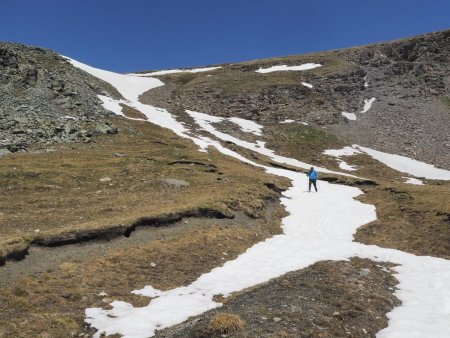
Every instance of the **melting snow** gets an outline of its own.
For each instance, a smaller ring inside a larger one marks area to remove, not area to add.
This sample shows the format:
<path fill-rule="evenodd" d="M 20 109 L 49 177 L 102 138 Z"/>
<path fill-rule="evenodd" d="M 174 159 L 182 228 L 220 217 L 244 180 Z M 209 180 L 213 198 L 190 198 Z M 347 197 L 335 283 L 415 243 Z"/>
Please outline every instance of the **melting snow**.
<path fill-rule="evenodd" d="M 327 155 L 338 157 L 343 156 L 351 156 L 353 155 L 363 153 L 354 147 L 347 146 L 341 149 L 335 149 L 325 150 L 323 153 Z"/>
<path fill-rule="evenodd" d="M 205 274 L 189 285 L 162 292 L 149 286 L 133 293 L 154 297 L 147 306 L 136 308 L 126 302 L 118 301 L 111 302 L 112 309 L 86 308 L 86 321 L 98 330 L 94 337 L 99 337 L 101 333 L 122 335 L 128 338 L 142 338 L 152 336 L 156 330 L 173 325 L 222 305 L 213 301 L 214 295 L 226 295 L 261 283 L 289 272 L 303 268 L 322 260 L 343 260 L 356 256 L 381 262 L 386 261 L 399 265 L 393 269 L 399 282 L 395 294 L 403 303 L 388 313 L 389 325 L 378 333 L 377 337 L 447 337 L 450 330 L 450 261 L 426 256 L 415 256 L 401 251 L 360 244 L 352 241 L 357 228 L 376 219 L 375 207 L 355 200 L 362 192 L 357 188 L 320 181 L 319 193 L 305 194 L 306 176 L 297 172 L 260 165 L 223 146 L 218 142 L 205 137 L 195 137 L 188 135 L 188 131 L 165 110 L 145 105 L 137 101 L 139 94 L 162 84 L 154 79 L 121 75 L 99 70 L 71 61 L 77 66 L 110 83 L 118 89 L 130 105 L 143 112 L 151 122 L 171 129 L 180 136 L 187 137 L 203 147 L 213 146 L 223 153 L 255 166 L 263 168 L 270 173 L 288 178 L 292 181 L 292 187 L 283 193 L 281 200 L 289 215 L 282 220 L 283 233 L 253 246 L 237 258 Z M 217 122 L 217 118 L 202 113 L 188 112 L 202 128 L 222 140 L 230 140 L 239 145 L 271 157 L 275 161 L 285 163 L 304 168 L 310 166 L 300 161 L 279 156 L 264 147 L 264 142 L 248 143 L 218 131 L 210 124 Z M 361 151 L 414 171 L 421 171 L 421 176 L 430 176 L 448 177 L 449 172 L 404 157 L 400 160 L 394 155 L 377 152 L 367 148 L 356 146 Z M 104 98 L 104 103 L 120 113 L 118 101 Z M 324 172 L 332 172 L 324 168 L 319 168 Z M 134 82 L 135 79 L 151 81 Z"/>
<path fill-rule="evenodd" d="M 355 114 L 354 113 L 342 112 L 341 114 L 349 120 L 357 120 L 357 118 Z"/>
<path fill-rule="evenodd" d="M 370 99 L 364 99 L 364 105 L 363 110 L 359 113 L 366 113 L 371 107 L 373 103 L 376 99 L 377 98 L 373 97 Z M 357 119 L 357 117 L 355 113 L 342 112 L 341 114 L 349 120 L 356 121 Z"/>
<path fill-rule="evenodd" d="M 321 66 L 321 64 L 311 63 L 307 63 L 299 66 L 292 66 L 282 65 L 274 66 L 267 68 L 260 68 L 255 72 L 260 73 L 269 73 L 279 71 L 301 71 L 313 69 Z"/>
<path fill-rule="evenodd" d="M 364 77 L 365 82 L 364 83 L 364 87 L 367 88 L 369 87 L 369 85 L 367 81 L 367 76 Z"/>
<path fill-rule="evenodd" d="M 401 172 L 404 172 L 417 177 L 422 177 L 430 179 L 446 180 L 450 180 L 450 171 L 437 168 L 432 165 L 402 156 L 399 155 L 386 153 L 358 145 L 354 145 L 351 147 L 347 146 L 341 149 L 333 149 L 324 151 L 324 154 L 337 157 L 345 156 L 349 156 L 362 153 L 366 154 L 392 168 Z"/>
<path fill-rule="evenodd" d="M 357 169 L 356 167 L 348 164 L 344 161 L 340 159 L 338 161 L 339 163 L 339 167 L 344 170 L 351 171 L 356 171 Z"/>
<path fill-rule="evenodd" d="M 366 113 L 371 107 L 373 103 L 376 99 L 377 98 L 373 97 L 370 99 L 365 99 L 364 102 L 364 107 L 362 111 L 359 113 Z"/>
<path fill-rule="evenodd" d="M 341 149 L 337 149 L 325 150 L 323 153 L 327 155 L 337 157 L 338 159 L 339 167 L 344 170 L 353 171 L 357 170 L 358 169 L 354 166 L 349 165 L 339 157 L 344 156 L 351 156 L 362 152 L 354 148 L 348 146 Z"/>
<path fill-rule="evenodd" d="M 227 119 L 230 121 L 238 125 L 242 131 L 254 134 L 254 135 L 261 136 L 262 134 L 262 130 L 263 126 L 253 121 L 236 117 L 234 117 Z"/>
<path fill-rule="evenodd" d="M 157 71 L 146 73 L 131 73 L 127 75 L 130 75 L 144 77 L 149 77 L 154 76 L 171 74 L 180 73 L 198 73 L 211 71 L 222 68 L 222 67 L 218 66 L 216 67 L 206 67 L 202 68 L 186 69 L 177 69 L 165 70 Z"/>
<path fill-rule="evenodd" d="M 409 177 L 402 177 L 406 179 L 406 182 L 404 183 L 415 185 L 424 185 L 423 181 L 420 180 L 415 178 Z"/>
<path fill-rule="evenodd" d="M 295 159 L 276 155 L 273 150 L 267 149 L 265 146 L 265 142 L 259 141 L 255 143 L 244 141 L 232 136 L 219 131 L 211 124 L 213 123 L 220 122 L 222 118 L 213 116 L 203 113 L 190 111 L 186 111 L 196 122 L 199 126 L 221 140 L 231 142 L 246 149 L 251 150 L 262 155 L 270 157 L 273 161 L 294 166 L 305 169 L 309 169 L 312 165 Z M 319 172 L 328 173 L 332 173 L 340 175 L 355 177 L 351 175 L 333 171 L 320 167 L 314 167 Z"/>
<path fill-rule="evenodd" d="M 450 180 L 450 171 L 445 170 L 437 168 L 435 166 L 399 155 L 386 153 L 375 150 L 357 145 L 353 145 L 353 147 L 358 149 L 374 158 L 375 159 L 396 170 L 407 173 L 414 176 L 419 177 L 423 177 L 429 179 L 446 180 Z"/>

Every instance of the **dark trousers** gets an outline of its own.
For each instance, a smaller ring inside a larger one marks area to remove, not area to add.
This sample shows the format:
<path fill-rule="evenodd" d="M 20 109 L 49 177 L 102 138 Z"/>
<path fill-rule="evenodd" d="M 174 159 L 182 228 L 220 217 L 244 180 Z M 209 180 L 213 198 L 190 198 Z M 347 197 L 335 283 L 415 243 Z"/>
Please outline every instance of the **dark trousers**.
<path fill-rule="evenodd" d="M 315 189 L 316 193 L 318 191 L 317 188 L 316 179 L 309 179 L 309 191 L 311 191 L 311 185 L 313 185 Z"/>

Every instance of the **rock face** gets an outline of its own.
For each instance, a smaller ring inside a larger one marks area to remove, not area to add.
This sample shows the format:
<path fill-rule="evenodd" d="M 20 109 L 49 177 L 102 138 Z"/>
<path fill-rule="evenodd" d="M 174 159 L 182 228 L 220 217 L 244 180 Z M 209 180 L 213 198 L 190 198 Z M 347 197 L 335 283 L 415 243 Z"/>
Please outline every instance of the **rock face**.
<path fill-rule="evenodd" d="M 26 149 L 32 144 L 46 145 L 61 142 L 70 142 L 76 140 L 87 140 L 91 137 L 98 121 L 107 117 L 112 114 L 104 109 L 96 95 L 105 90 L 116 95 L 115 90 L 108 85 L 70 65 L 66 59 L 49 50 L 10 43 L 0 43 L 0 153 L 5 154 Z M 100 128 L 105 129 L 104 122 Z"/>
<path fill-rule="evenodd" d="M 179 113 L 187 109 L 226 117 L 237 116 L 265 123 L 277 123 L 286 119 L 293 119 L 319 126 L 324 126 L 350 143 L 357 143 L 383 151 L 400 154 L 450 168 L 450 137 L 448 131 L 450 124 L 450 29 L 402 40 L 333 51 L 252 61 L 239 64 L 224 65 L 218 70 L 201 74 L 173 74 L 160 77 L 167 85 L 154 89 L 143 96 L 144 101 Z M 254 72 L 261 67 L 266 68 L 277 65 L 297 66 L 306 63 L 320 63 L 322 67 L 300 72 L 291 71 L 262 74 Z M 363 113 L 364 101 L 374 97 L 375 101 L 368 112 Z M 357 121 L 348 121 L 341 112 L 355 113 Z M 312 84 L 312 88 L 305 87 L 302 82 Z"/>

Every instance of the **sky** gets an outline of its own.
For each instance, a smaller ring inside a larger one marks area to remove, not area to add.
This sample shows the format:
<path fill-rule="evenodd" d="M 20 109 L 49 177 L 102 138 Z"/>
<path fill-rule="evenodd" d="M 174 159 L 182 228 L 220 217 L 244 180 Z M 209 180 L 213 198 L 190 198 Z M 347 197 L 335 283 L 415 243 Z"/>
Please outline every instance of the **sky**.
<path fill-rule="evenodd" d="M 0 21 L 0 40 L 16 42 L 49 48 L 93 66 L 119 72 L 201 66 L 224 63 L 342 48 L 396 39 L 450 28 L 450 0 L 329 0 L 325 1 L 281 0 L 110 0 L 1 0 Z"/>

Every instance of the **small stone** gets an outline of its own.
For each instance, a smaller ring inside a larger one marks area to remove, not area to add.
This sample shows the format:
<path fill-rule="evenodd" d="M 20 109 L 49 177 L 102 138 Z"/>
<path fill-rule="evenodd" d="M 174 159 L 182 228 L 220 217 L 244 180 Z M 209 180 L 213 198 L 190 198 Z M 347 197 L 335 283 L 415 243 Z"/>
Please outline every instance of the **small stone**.
<path fill-rule="evenodd" d="M 371 271 L 371 270 L 367 268 L 364 268 L 360 270 L 359 275 L 362 277 L 366 277 L 370 275 Z"/>
<path fill-rule="evenodd" d="M 0 149 L 0 158 L 7 155 L 11 153 L 8 149 Z"/>
<path fill-rule="evenodd" d="M 151 261 L 150 265 L 153 269 L 154 268 L 156 267 L 156 263 L 152 262 Z"/>
<path fill-rule="evenodd" d="M 273 320 L 275 322 L 280 322 L 282 319 L 278 317 L 274 317 Z"/>
<path fill-rule="evenodd" d="M 109 181 L 113 180 L 109 177 L 104 177 L 98 180 L 103 183 L 107 182 L 111 182 Z"/>

